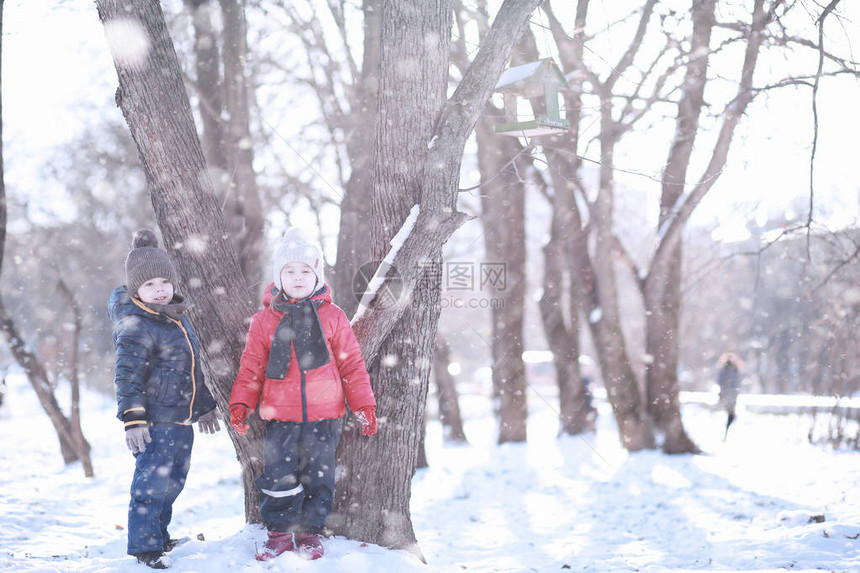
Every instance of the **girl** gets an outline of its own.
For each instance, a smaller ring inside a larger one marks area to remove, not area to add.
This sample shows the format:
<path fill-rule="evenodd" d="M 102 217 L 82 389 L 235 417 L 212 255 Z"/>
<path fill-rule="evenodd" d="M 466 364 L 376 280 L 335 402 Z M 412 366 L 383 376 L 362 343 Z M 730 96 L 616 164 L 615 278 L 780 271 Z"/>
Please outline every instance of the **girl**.
<path fill-rule="evenodd" d="M 324 555 L 322 536 L 332 506 L 335 483 L 335 451 L 339 440 L 345 400 L 361 422 L 364 435 L 371 436 L 376 432 L 375 400 L 359 345 L 344 312 L 332 303 L 330 290 L 324 281 L 322 253 L 318 246 L 305 239 L 297 229 L 291 229 L 286 234 L 273 258 L 273 282 L 266 290 L 262 308 L 252 317 L 240 366 L 230 397 L 231 425 L 243 436 L 247 431 L 246 418 L 258 405 L 261 418 L 267 421 L 264 442 L 264 470 L 257 482 L 260 494 L 260 512 L 268 530 L 268 538 L 257 560 L 266 561 L 288 551 L 296 550 L 305 558 L 316 559 Z"/>

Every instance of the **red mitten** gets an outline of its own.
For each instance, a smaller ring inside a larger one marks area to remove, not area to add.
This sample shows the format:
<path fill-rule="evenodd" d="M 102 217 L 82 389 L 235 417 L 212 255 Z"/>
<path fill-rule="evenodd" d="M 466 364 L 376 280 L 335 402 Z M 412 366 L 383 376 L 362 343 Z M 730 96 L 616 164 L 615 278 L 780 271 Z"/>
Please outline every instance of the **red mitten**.
<path fill-rule="evenodd" d="M 366 406 L 359 409 L 355 414 L 362 425 L 362 434 L 368 436 L 374 435 L 377 431 L 377 419 L 374 406 Z"/>
<path fill-rule="evenodd" d="M 239 435 L 246 435 L 249 429 L 248 425 L 244 423 L 248 416 L 248 408 L 242 404 L 234 404 L 229 407 L 231 425 Z"/>

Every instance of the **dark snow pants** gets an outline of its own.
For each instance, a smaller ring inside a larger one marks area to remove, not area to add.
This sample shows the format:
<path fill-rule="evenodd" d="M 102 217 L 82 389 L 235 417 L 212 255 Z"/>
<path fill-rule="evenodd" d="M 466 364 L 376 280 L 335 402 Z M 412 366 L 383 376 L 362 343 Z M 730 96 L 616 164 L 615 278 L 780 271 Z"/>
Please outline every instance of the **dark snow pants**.
<path fill-rule="evenodd" d="M 144 452 L 135 454 L 136 462 L 131 488 L 131 498 L 128 514 L 128 554 L 132 555 L 150 551 L 162 551 L 164 544 L 169 538 L 167 529 L 172 517 L 173 503 L 184 487 L 189 469 L 194 436 L 193 426 L 164 423 L 152 423 L 149 428 L 151 440 Z"/>
<path fill-rule="evenodd" d="M 264 444 L 264 471 L 257 481 L 257 486 L 260 492 L 260 506 L 261 517 L 270 531 L 298 531 L 322 534 L 332 507 L 335 483 L 335 452 L 340 437 L 341 425 L 340 418 L 302 423 L 271 420 L 267 423 Z"/>

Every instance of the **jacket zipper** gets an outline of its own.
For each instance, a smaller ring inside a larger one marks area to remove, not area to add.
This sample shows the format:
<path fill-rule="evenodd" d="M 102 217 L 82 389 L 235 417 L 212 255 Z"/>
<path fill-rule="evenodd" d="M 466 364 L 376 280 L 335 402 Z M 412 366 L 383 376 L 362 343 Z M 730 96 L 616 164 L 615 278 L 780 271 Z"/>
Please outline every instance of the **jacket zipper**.
<path fill-rule="evenodd" d="M 307 402 L 306 395 L 306 372 L 300 368 L 300 379 L 301 381 L 300 386 L 301 390 L 302 412 L 303 422 L 308 422 Z"/>
<path fill-rule="evenodd" d="M 181 323 L 181 322 L 169 317 L 165 317 L 179 327 L 185 337 L 187 344 L 188 344 L 191 357 L 191 370 L 192 394 L 189 406 L 189 417 L 182 424 L 190 424 L 193 417 L 193 408 L 196 397 L 196 382 L 195 371 L 196 363 L 194 349 L 187 331 Z"/>
<path fill-rule="evenodd" d="M 157 312 L 150 309 L 141 302 L 133 297 L 130 297 L 131 302 L 146 312 L 158 316 L 162 316 L 179 327 L 183 334 L 189 347 L 191 358 L 191 370 L 192 394 L 189 406 L 189 417 L 184 421 L 179 423 L 186 425 L 190 424 L 193 417 L 193 407 L 196 397 L 195 356 L 194 349 L 187 331 L 181 323 L 182 322 Z"/>

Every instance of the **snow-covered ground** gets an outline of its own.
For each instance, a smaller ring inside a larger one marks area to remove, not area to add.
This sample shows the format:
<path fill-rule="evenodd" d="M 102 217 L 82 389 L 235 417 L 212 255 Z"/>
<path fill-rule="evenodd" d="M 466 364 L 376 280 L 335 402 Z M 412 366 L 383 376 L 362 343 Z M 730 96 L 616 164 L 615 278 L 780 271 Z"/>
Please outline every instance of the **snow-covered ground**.
<path fill-rule="evenodd" d="M 807 418 L 741 412 L 725 443 L 721 440 L 724 416 L 702 405 L 685 405 L 685 424 L 706 455 L 669 457 L 653 450 L 629 455 L 620 446 L 608 406 L 601 402 L 596 435 L 556 438 L 555 415 L 541 398 L 533 394 L 528 444 L 495 446 L 493 425 L 485 398 L 464 397 L 469 446 L 445 445 L 436 422 L 428 427 L 427 446 L 431 468 L 420 471 L 414 479 L 412 517 L 426 566 L 410 554 L 341 538 L 328 539 L 324 559 L 306 562 L 291 553 L 265 564 L 254 561 L 254 550 L 265 540 L 264 530 L 243 523 L 243 500 L 238 463 L 226 432 L 211 436 L 197 434 L 189 482 L 176 504 L 172 534 L 192 536 L 193 541 L 174 550 L 173 572 L 288 571 L 370 573 L 581 571 L 607 572 L 768 571 L 860 571 L 860 452 L 834 451 L 806 443 Z M 85 391 L 82 399 L 84 431 L 92 446 L 96 478 L 86 479 L 78 463 L 65 468 L 60 458 L 55 434 L 25 378 L 11 375 L 5 404 L 0 408 L 0 569 L 18 572 L 121 572 L 150 570 L 125 555 L 127 501 L 132 465 L 112 398 Z"/>

